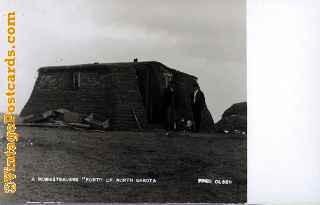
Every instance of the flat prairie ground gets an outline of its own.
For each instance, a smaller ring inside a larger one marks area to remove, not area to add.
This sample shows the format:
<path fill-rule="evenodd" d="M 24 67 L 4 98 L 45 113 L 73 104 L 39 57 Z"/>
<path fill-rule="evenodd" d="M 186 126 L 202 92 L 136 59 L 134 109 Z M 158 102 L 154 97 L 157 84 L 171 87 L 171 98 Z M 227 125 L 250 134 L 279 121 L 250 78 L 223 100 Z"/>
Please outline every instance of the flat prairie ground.
<path fill-rule="evenodd" d="M 165 131 L 143 132 L 132 132 L 116 131 L 102 132 L 74 130 L 65 128 L 18 127 L 18 132 L 20 136 L 17 147 L 17 192 L 12 195 L 0 193 L 0 205 L 12 202 L 49 202 L 183 202 L 246 202 L 246 171 L 247 163 L 246 159 L 247 147 L 247 137 L 233 134 L 188 134 L 177 132 L 171 132 L 167 135 Z M 78 178 L 79 182 L 48 182 L 38 181 L 38 177 L 45 177 Z M 0 141 L 1 151 L 1 170 L 4 165 L 4 147 L 6 142 L 3 137 Z M 198 179 L 208 179 L 213 183 L 198 183 Z M 93 182 L 88 181 L 89 178 L 102 178 L 103 181 Z M 150 183 L 140 179 L 155 179 Z M 3 174 L 0 175 L 1 183 L 3 182 Z M 113 178 L 110 183 L 104 180 Z M 116 182 L 116 178 L 123 182 Z M 87 177 L 86 181 L 83 177 Z"/>

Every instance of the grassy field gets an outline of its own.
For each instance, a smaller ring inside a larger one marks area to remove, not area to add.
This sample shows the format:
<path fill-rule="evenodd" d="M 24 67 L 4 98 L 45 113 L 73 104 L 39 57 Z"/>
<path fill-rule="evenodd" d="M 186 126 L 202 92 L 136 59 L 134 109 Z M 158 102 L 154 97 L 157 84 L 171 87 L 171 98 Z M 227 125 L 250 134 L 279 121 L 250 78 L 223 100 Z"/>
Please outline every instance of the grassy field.
<path fill-rule="evenodd" d="M 230 134 L 198 134 L 186 135 L 182 133 L 170 133 L 166 135 L 164 131 L 152 132 L 106 132 L 102 133 L 91 131 L 80 131 L 64 128 L 19 127 L 20 138 L 17 150 L 17 192 L 13 195 L 0 194 L 0 204 L 4 204 L 9 201 L 53 201 L 76 202 L 240 202 L 246 200 L 246 137 Z M 155 178 L 157 183 L 86 183 L 82 181 L 78 182 L 32 182 L 32 177 L 54 177 L 70 177 L 133 178 Z M 198 178 L 223 179 L 232 180 L 232 184 L 225 185 L 212 183 L 208 184 L 198 184 Z M 5 141 L 1 138 L 1 169 L 4 162 L 3 149 Z"/>

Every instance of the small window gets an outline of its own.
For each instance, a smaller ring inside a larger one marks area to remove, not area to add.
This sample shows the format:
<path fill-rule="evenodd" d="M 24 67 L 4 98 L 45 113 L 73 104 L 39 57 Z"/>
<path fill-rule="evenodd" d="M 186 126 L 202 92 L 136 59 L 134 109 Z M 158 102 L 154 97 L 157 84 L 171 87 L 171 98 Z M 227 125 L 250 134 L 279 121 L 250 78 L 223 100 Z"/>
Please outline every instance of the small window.
<path fill-rule="evenodd" d="M 73 88 L 75 89 L 79 89 L 80 87 L 80 72 L 73 72 Z"/>

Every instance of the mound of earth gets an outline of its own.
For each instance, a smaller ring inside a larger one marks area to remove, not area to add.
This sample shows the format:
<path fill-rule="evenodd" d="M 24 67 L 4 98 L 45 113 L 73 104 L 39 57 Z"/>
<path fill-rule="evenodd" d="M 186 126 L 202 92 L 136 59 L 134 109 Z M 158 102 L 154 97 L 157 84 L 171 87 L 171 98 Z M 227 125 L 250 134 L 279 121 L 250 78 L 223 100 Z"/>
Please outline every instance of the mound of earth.
<path fill-rule="evenodd" d="M 215 125 L 216 131 L 221 132 L 235 132 L 239 131 L 247 133 L 247 103 L 245 102 L 241 102 L 239 103 L 234 104 L 225 111 L 222 116 L 222 119 Z"/>

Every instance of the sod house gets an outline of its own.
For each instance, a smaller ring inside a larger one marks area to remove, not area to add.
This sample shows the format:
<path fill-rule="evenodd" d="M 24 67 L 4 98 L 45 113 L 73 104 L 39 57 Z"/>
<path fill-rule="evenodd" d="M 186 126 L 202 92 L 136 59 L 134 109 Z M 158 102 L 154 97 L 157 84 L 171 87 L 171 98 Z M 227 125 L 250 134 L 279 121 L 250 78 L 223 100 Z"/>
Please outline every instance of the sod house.
<path fill-rule="evenodd" d="M 176 83 L 176 115 L 177 121 L 183 119 L 188 120 L 192 120 L 191 100 L 192 85 L 197 82 L 197 77 L 170 68 L 159 62 L 154 61 L 142 62 L 133 61 L 135 62 L 119 63 L 100 63 L 64 66 L 57 66 L 43 67 L 38 70 L 38 77 L 30 97 L 20 114 L 22 117 L 27 115 L 41 113 L 50 110 L 62 108 L 75 112 L 83 114 L 96 114 L 110 119 L 111 128 L 116 130 L 137 128 L 138 123 L 144 128 L 162 128 L 165 120 L 163 103 L 164 101 L 164 91 L 169 81 L 172 80 Z M 202 131 L 209 132 L 214 129 L 213 119 L 207 107 L 203 112 Z"/>

